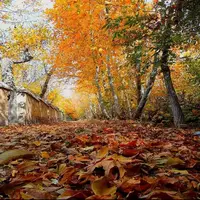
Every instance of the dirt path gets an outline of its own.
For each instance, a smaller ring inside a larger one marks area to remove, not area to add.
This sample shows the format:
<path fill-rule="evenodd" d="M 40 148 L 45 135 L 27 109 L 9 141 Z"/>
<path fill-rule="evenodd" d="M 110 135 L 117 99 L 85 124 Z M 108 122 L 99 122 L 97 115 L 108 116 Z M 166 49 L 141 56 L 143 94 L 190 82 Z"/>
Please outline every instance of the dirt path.
<path fill-rule="evenodd" d="M 200 137 L 192 135 L 193 130 L 179 130 L 167 128 L 159 128 L 135 124 L 131 121 L 83 121 L 79 122 L 69 122 L 50 125 L 17 126 L 0 128 L 0 199 L 96 199 L 151 199 L 155 198 L 159 199 L 195 199 L 200 196 L 199 190 L 200 176 Z"/>

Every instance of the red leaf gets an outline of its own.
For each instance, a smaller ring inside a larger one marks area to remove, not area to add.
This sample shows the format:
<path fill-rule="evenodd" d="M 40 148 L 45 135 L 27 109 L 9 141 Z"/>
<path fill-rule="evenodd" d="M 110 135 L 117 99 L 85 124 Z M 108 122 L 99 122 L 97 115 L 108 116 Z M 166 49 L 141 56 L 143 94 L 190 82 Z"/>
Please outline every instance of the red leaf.
<path fill-rule="evenodd" d="M 137 150 L 132 149 L 128 148 L 130 149 L 124 148 L 126 149 L 122 149 L 122 153 L 120 153 L 124 156 L 129 157 L 135 156 L 139 154 L 139 151 Z"/>
<path fill-rule="evenodd" d="M 136 140 L 126 143 L 124 143 L 120 144 L 120 147 L 136 147 L 137 141 L 138 140 Z"/>

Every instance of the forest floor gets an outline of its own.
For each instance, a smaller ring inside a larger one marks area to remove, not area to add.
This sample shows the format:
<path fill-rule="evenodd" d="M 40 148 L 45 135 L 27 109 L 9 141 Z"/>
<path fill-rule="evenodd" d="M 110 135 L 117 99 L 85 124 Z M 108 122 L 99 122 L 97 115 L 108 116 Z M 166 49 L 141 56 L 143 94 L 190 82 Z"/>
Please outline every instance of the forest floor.
<path fill-rule="evenodd" d="M 94 121 L 83 121 L 60 123 L 49 125 L 15 126 L 5 127 L 0 128 L 0 199 L 100 199 L 196 199 L 200 197 L 200 136 L 192 136 L 195 130 L 187 129 L 179 129 L 155 127 L 148 125 L 137 124 L 132 121 Z"/>

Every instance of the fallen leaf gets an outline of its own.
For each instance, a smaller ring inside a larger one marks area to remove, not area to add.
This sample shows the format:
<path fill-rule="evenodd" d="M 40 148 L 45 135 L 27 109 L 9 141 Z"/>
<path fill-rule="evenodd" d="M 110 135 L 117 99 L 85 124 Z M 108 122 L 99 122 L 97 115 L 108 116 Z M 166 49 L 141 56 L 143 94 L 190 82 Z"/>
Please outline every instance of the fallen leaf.
<path fill-rule="evenodd" d="M 102 200 L 100 199 L 104 200 L 107 200 L 116 199 L 115 196 L 107 195 L 94 195 L 89 197 L 85 200 Z"/>
<path fill-rule="evenodd" d="M 29 158 L 33 157 L 34 154 L 33 153 L 26 150 L 14 149 L 16 150 L 10 150 L 5 152 L 1 154 L 0 155 L 0 165 L 3 165 L 8 163 L 12 160 L 22 158 Z"/>
<path fill-rule="evenodd" d="M 51 158 L 50 157 L 50 155 L 46 152 L 41 152 L 41 157 L 47 159 Z"/>
<path fill-rule="evenodd" d="M 91 187 L 95 195 L 101 195 L 99 196 L 107 195 L 111 195 L 111 196 L 115 194 L 117 189 L 117 187 L 116 186 L 112 186 L 110 187 L 108 182 L 106 178 L 107 177 L 103 177 L 99 179 L 94 181 L 94 182 L 91 183 Z"/>
<path fill-rule="evenodd" d="M 106 156 L 108 154 L 109 148 L 105 146 L 106 147 L 103 147 L 99 150 L 97 154 L 97 158 L 101 159 L 102 158 Z"/>
<path fill-rule="evenodd" d="M 137 141 L 138 140 L 136 140 L 126 143 L 124 143 L 120 144 L 120 147 L 136 147 Z"/>
<path fill-rule="evenodd" d="M 48 192 L 44 191 L 42 191 L 34 189 L 25 189 L 24 193 L 25 191 L 26 193 L 25 194 L 29 196 L 31 196 L 35 199 L 53 199 L 53 195 Z"/>
<path fill-rule="evenodd" d="M 72 176 L 76 171 L 77 170 L 73 167 L 68 167 L 68 169 L 67 167 L 63 173 L 63 176 L 59 182 L 61 185 L 69 182 L 72 177 Z"/>
<path fill-rule="evenodd" d="M 74 190 L 68 189 L 64 191 L 57 199 L 67 199 L 71 200 L 75 199 L 79 200 L 78 199 L 82 200 L 87 198 L 87 197 L 91 195 L 91 192 L 87 190 Z"/>
<path fill-rule="evenodd" d="M 42 144 L 41 143 L 40 141 L 35 141 L 32 143 L 38 147 Z"/>
<path fill-rule="evenodd" d="M 186 170 L 181 170 L 173 169 L 169 171 L 175 174 L 188 175 L 189 175 L 188 171 Z"/>
<path fill-rule="evenodd" d="M 12 170 L 12 174 L 11 172 L 13 178 L 14 177 L 15 177 L 18 172 L 17 170 Z"/>
<path fill-rule="evenodd" d="M 124 148 L 126 149 L 122 149 L 121 152 L 121 153 L 123 156 L 130 157 L 135 156 L 139 154 L 139 151 L 134 149 Z"/>
<path fill-rule="evenodd" d="M 167 165 L 172 166 L 179 165 L 183 165 L 185 162 L 179 158 L 177 158 L 173 157 L 175 158 L 169 157 L 166 163 Z"/>
<path fill-rule="evenodd" d="M 103 129 L 104 133 L 109 134 L 109 133 L 113 133 L 115 131 L 111 128 L 105 128 Z"/>
<path fill-rule="evenodd" d="M 21 191 L 20 194 L 23 200 L 24 199 L 28 199 L 29 200 L 29 199 L 33 199 L 33 196 L 27 194 Z"/>
<path fill-rule="evenodd" d="M 124 179 L 128 179 L 127 180 L 122 183 L 120 187 L 120 189 L 124 192 L 128 193 L 132 191 L 133 191 L 137 184 L 138 186 L 140 183 L 140 179 L 134 179 L 136 178 L 129 179 L 127 177 Z"/>
<path fill-rule="evenodd" d="M 140 197 L 142 199 L 160 199 L 175 200 L 180 200 L 182 199 L 178 193 L 179 192 L 171 191 L 159 190 L 155 190 L 148 194 Z"/>

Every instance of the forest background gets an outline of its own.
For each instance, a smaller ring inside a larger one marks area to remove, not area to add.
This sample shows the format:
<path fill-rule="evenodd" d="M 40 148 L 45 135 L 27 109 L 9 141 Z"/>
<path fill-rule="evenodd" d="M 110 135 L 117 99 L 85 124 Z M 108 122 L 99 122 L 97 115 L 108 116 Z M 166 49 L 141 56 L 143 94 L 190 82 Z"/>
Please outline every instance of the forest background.
<path fill-rule="evenodd" d="M 101 0 L 57 0 L 49 2 L 45 0 L 9 0 L 0 2 L 0 17 L 1 25 L 0 30 L 1 67 L 2 81 L 5 77 L 5 69 L 11 66 L 14 85 L 26 88 L 41 97 L 46 99 L 66 113 L 69 119 L 89 119 L 93 118 L 100 119 L 139 119 L 167 125 L 173 124 L 178 127 L 185 123 L 198 126 L 200 119 L 200 81 L 199 32 L 200 12 L 198 0 L 178 0 L 174 1 L 158 0 L 151 1 L 137 0 L 111 0 L 107 1 Z M 7 66 L 3 61 L 9 58 L 11 65 Z"/>

